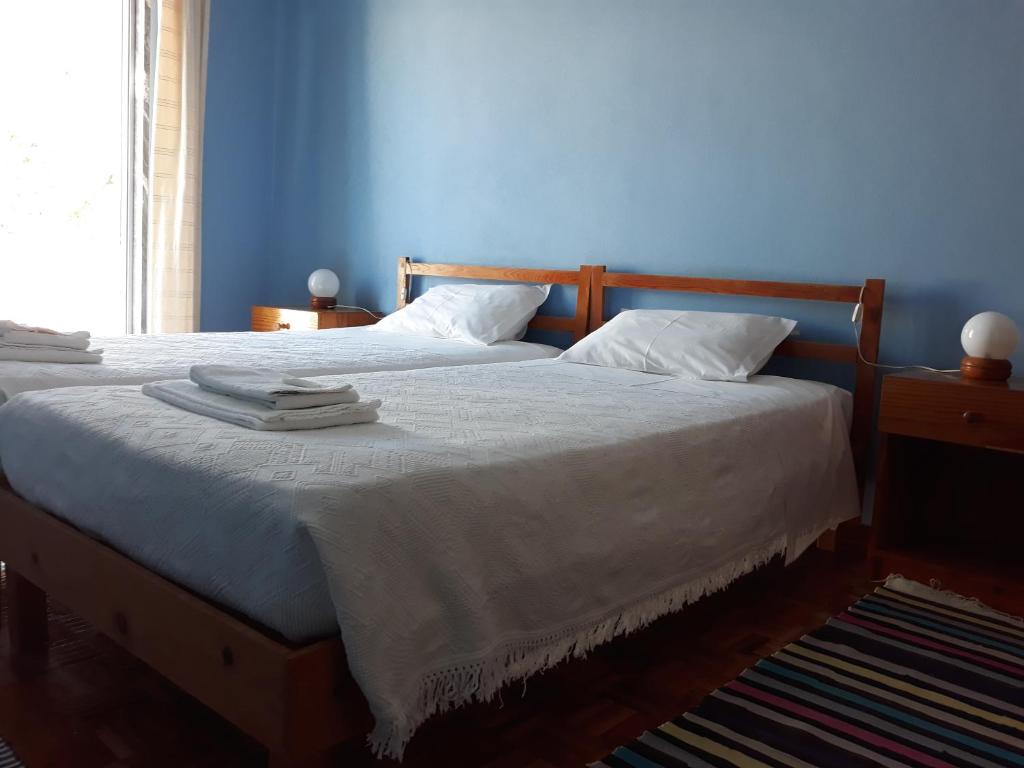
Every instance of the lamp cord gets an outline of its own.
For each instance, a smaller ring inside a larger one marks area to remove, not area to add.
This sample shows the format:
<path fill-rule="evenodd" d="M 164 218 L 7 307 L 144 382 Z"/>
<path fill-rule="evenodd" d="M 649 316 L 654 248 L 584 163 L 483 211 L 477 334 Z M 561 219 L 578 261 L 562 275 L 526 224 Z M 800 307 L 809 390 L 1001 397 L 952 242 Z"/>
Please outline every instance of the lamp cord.
<path fill-rule="evenodd" d="M 337 304 L 331 309 L 341 309 L 356 310 L 364 312 L 368 314 L 372 317 L 378 320 L 383 319 L 385 315 L 376 313 L 364 307 L 358 306 Z"/>
<path fill-rule="evenodd" d="M 861 335 L 862 323 L 863 303 L 864 286 L 862 285 L 853 321 L 853 325 L 857 354 L 860 361 L 865 364 L 878 369 L 895 370 L 915 369 L 935 373 L 959 373 L 959 369 L 939 369 L 927 366 L 916 364 L 899 365 L 883 364 L 869 361 L 863 356 L 861 348 Z"/>

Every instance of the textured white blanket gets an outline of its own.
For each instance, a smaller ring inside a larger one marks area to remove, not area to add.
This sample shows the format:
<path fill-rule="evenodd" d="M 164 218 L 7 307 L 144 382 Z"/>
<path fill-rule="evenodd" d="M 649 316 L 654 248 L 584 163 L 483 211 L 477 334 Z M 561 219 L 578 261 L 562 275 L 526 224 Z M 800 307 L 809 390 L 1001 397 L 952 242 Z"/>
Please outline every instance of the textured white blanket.
<path fill-rule="evenodd" d="M 190 365 L 215 364 L 273 367 L 301 377 L 340 373 L 539 359 L 557 356 L 562 350 L 543 345 L 520 342 L 504 342 L 485 347 L 458 341 L 370 331 L 370 326 L 305 332 L 263 333 L 254 332 L 147 335 L 93 338 L 93 345 L 104 349 L 104 359 L 101 365 L 85 365 L 0 361 L 0 403 L 20 392 L 88 385 L 138 384 L 156 381 L 188 378 Z"/>
<path fill-rule="evenodd" d="M 172 408 L 129 388 L 56 390 L 22 395 L 0 409 L 0 461 L 16 491 L 147 563 L 156 561 L 170 577 L 235 607 L 254 581 L 247 553 L 259 535 L 280 537 L 297 525 L 318 554 L 352 670 L 377 720 L 370 741 L 379 754 L 398 755 L 421 722 L 432 714 L 475 699 L 490 699 L 501 687 L 637 628 L 725 585 L 777 554 L 793 559 L 823 531 L 859 514 L 845 415 L 849 394 L 822 384 L 759 376 L 750 383 L 694 382 L 544 361 L 344 376 L 366 396 L 387 401 L 378 424 L 296 433 L 253 433 Z M 295 551 L 290 540 L 271 542 L 271 551 Z M 188 557 L 198 544 L 212 552 L 207 560 Z"/>

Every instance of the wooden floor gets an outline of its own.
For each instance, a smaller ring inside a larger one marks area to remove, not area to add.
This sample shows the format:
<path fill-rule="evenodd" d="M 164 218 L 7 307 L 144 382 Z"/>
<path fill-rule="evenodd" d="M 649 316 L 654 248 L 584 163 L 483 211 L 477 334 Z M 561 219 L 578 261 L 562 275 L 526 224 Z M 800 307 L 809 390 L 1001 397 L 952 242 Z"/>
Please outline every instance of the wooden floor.
<path fill-rule="evenodd" d="M 813 549 L 788 570 L 773 564 L 721 593 L 596 652 L 587 660 L 571 662 L 503 693 L 503 702 L 470 707 L 426 724 L 409 747 L 403 766 L 486 766 L 490 768 L 543 768 L 586 764 L 647 727 L 654 726 L 696 704 L 710 690 L 732 678 L 751 663 L 820 624 L 873 587 L 866 562 L 841 563 L 827 554 Z M 266 758 L 257 745 L 58 606 L 51 606 L 51 646 L 47 657 L 13 664 L 5 632 L 0 640 L 0 732 L 31 768 L 205 766 L 222 768 L 263 766 Z M 980 564 L 972 572 L 903 562 L 907 576 L 943 578 L 944 586 L 1018 615 L 1024 613 L 1024 584 L 1010 584 Z M 338 766 L 385 766 L 389 763 L 375 761 L 361 744 L 347 744 L 336 752 Z"/>

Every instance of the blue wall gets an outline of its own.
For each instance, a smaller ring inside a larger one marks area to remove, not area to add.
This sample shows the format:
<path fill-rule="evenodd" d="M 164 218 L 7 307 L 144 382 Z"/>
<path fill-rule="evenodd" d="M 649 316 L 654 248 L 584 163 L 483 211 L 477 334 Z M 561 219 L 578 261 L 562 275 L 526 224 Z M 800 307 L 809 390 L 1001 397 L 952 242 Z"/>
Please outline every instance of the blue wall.
<path fill-rule="evenodd" d="M 211 8 L 204 138 L 201 326 L 203 330 L 248 330 L 250 306 L 266 294 L 267 268 L 276 254 L 271 245 L 274 229 L 272 211 L 276 86 L 281 5 L 277 0 L 213 0 Z"/>
<path fill-rule="evenodd" d="M 1018 0 L 770 0 L 303 0 L 285 4 L 279 34 L 272 243 L 258 300 L 303 302 L 305 277 L 314 267 L 331 266 L 343 275 L 343 299 L 390 310 L 394 302 L 394 260 L 397 255 L 480 263 L 557 266 L 600 262 L 622 270 L 755 278 L 858 282 L 867 275 L 889 279 L 883 346 L 885 359 L 951 366 L 959 361 L 959 326 L 976 310 L 999 309 L 1024 322 L 1024 4 Z M 828 336 L 849 338 L 848 308 L 808 309 L 743 304 L 754 311 L 785 311 Z M 627 295 L 619 305 L 651 304 L 656 299 Z M 212 217 L 208 166 L 207 228 Z"/>

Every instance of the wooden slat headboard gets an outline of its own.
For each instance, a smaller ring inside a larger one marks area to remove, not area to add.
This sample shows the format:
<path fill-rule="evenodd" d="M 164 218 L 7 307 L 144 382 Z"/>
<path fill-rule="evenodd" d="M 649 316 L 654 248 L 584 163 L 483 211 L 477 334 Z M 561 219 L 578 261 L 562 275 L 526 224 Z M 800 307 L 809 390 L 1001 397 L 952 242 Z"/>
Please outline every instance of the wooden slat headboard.
<path fill-rule="evenodd" d="M 858 346 L 800 340 L 786 340 L 775 349 L 778 355 L 854 365 L 856 370 L 851 438 L 851 444 L 861 492 L 863 488 L 871 436 L 876 383 L 875 369 L 871 364 L 877 361 L 881 328 L 885 281 L 880 279 L 868 279 L 861 285 L 842 285 L 765 281 L 757 281 L 607 272 L 603 267 L 593 267 L 591 271 L 592 287 L 588 331 L 592 332 L 604 324 L 605 291 L 610 288 L 626 288 L 813 301 L 836 302 L 862 306 L 862 321 Z"/>
<path fill-rule="evenodd" d="M 594 267 L 585 265 L 576 270 L 543 269 L 413 262 L 409 257 L 400 257 L 398 261 L 397 298 L 397 308 L 401 309 L 409 302 L 411 291 L 411 277 L 416 276 L 428 276 L 480 280 L 549 284 L 575 285 L 577 289 L 575 315 L 570 317 L 537 314 L 529 324 L 530 328 L 551 331 L 567 332 L 571 335 L 573 342 L 579 341 L 587 332 L 591 292 L 593 281 L 591 274 Z"/>

